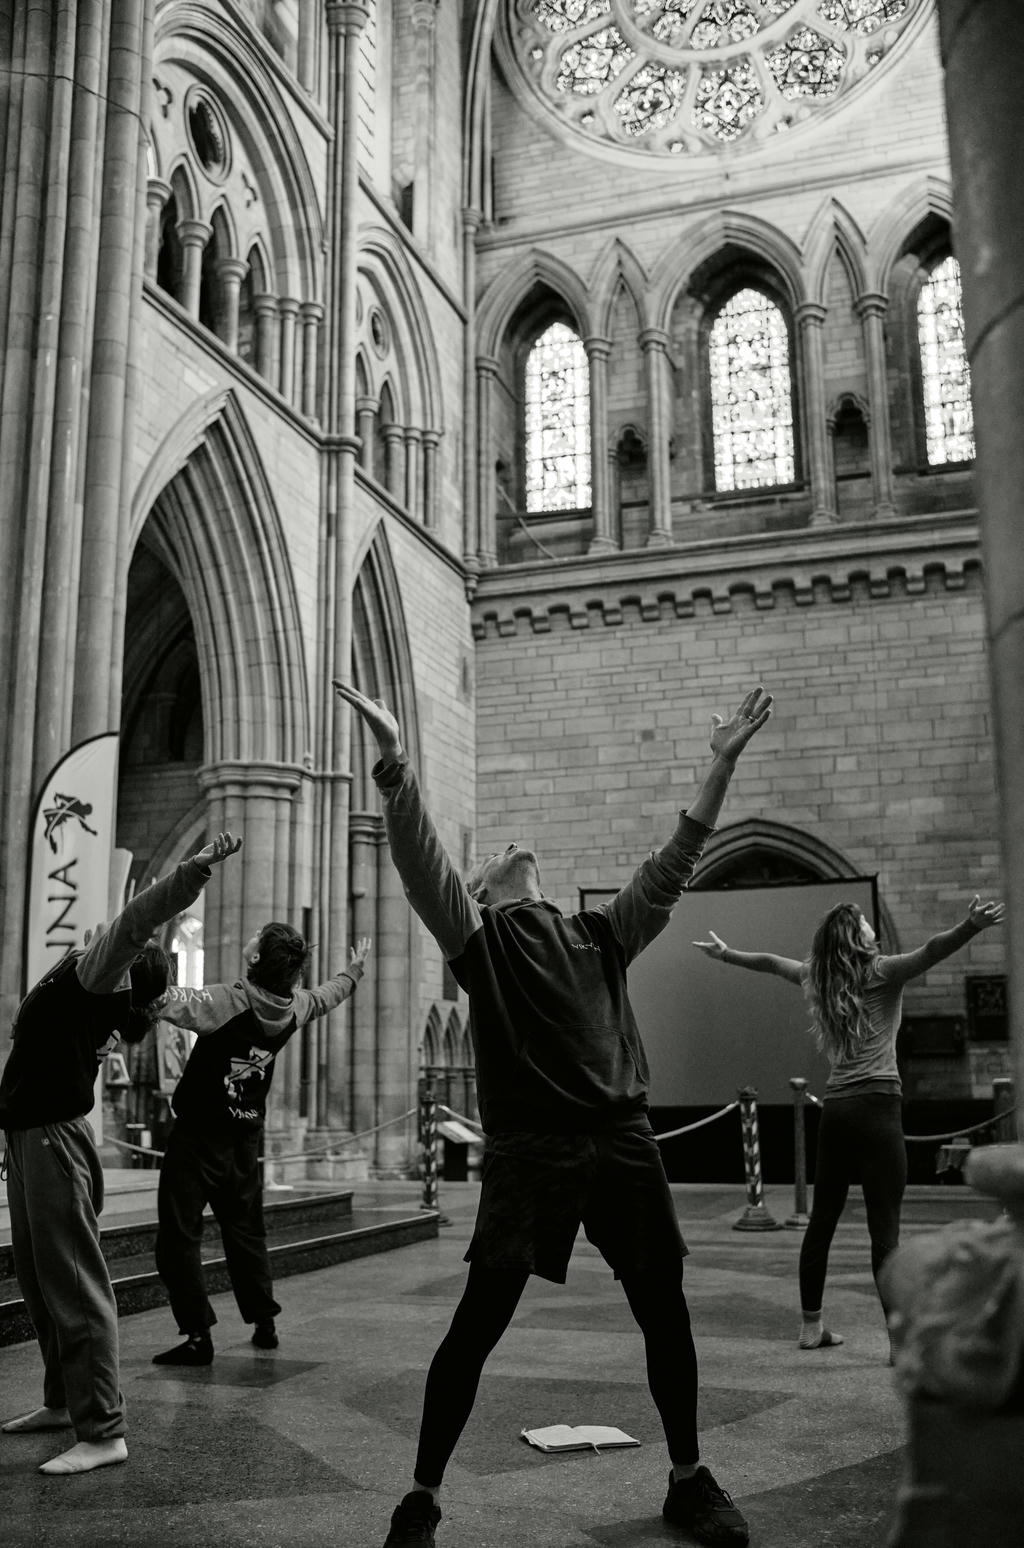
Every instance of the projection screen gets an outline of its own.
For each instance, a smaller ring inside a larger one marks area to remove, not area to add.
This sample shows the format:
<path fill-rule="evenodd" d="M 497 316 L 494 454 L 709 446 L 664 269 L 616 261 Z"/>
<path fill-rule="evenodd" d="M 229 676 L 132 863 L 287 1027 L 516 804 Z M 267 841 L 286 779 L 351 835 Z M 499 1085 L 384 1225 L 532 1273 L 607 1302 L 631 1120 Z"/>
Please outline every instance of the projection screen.
<path fill-rule="evenodd" d="M 829 1066 L 813 1045 L 802 991 L 775 976 L 754 973 L 707 958 L 690 944 L 713 929 L 731 948 L 769 952 L 800 959 L 805 958 L 818 920 L 835 902 L 855 902 L 877 929 L 877 897 L 874 877 L 858 877 L 794 885 L 722 890 L 705 889 L 684 893 L 663 933 L 636 960 L 629 969 L 629 991 L 651 1066 L 651 1104 L 657 1107 L 721 1106 L 735 1097 L 739 1086 L 754 1085 L 761 1103 L 791 1102 L 790 1076 L 805 1076 L 811 1091 L 820 1096 Z M 587 893 L 589 906 L 610 896 Z"/>

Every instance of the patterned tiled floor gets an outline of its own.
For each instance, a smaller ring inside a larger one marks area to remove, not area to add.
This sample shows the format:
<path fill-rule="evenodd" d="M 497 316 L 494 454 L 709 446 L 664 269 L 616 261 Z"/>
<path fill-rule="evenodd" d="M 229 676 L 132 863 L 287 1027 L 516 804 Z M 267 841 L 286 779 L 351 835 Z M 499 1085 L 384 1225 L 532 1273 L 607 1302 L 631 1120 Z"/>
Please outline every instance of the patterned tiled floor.
<path fill-rule="evenodd" d="M 448 1186 L 442 1203 L 451 1221 L 437 1240 L 281 1282 L 280 1351 L 253 1351 L 230 1297 L 217 1297 L 216 1360 L 210 1370 L 175 1372 L 151 1366 L 150 1356 L 175 1339 L 166 1310 L 122 1320 L 122 1378 L 129 1409 L 129 1463 L 76 1479 L 44 1479 L 35 1467 L 62 1447 L 52 1436 L 0 1437 L 1 1541 L 10 1548 L 60 1541 L 63 1548 L 293 1548 L 381 1548 L 391 1507 L 408 1486 L 424 1373 L 460 1291 L 476 1196 L 473 1184 Z M 749 1517 L 754 1548 L 884 1548 L 901 1464 L 903 1419 L 886 1361 L 887 1342 L 869 1271 L 866 1232 L 855 1217 L 842 1227 L 834 1250 L 827 1308 L 830 1322 L 847 1336 L 843 1348 L 807 1355 L 796 1349 L 795 1278 L 799 1233 L 737 1234 L 730 1229 L 744 1202 L 740 1189 L 673 1189 L 691 1253 L 685 1276 L 702 1374 L 701 1422 L 704 1457 Z M 624 1548 L 686 1542 L 659 1518 L 668 1466 L 658 1422 L 645 1386 L 641 1343 L 616 1284 L 593 1249 L 581 1241 L 564 1288 L 532 1280 L 513 1326 L 485 1370 L 478 1403 L 446 1481 L 438 1548 Z M 641 1448 L 610 1455 L 544 1456 L 518 1439 L 521 1427 L 562 1421 L 618 1424 L 642 1440 Z M 0 1401 L 6 1414 L 18 1413 L 40 1401 L 38 1352 L 28 1344 L 0 1350 Z"/>

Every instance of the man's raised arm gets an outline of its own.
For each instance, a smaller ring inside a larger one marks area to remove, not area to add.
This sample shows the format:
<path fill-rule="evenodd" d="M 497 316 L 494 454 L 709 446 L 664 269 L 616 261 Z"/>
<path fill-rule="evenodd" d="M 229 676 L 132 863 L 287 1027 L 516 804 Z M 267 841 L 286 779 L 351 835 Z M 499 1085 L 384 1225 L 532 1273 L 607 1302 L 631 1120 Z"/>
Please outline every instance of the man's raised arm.
<path fill-rule="evenodd" d="M 665 928 L 671 910 L 689 880 L 714 827 L 740 754 L 771 714 L 772 697 L 759 686 L 751 690 L 728 722 L 713 714 L 710 738 L 711 762 L 692 805 L 680 815 L 674 835 L 662 849 L 652 854 L 640 865 L 629 882 L 605 908 L 629 961 Z"/>
<path fill-rule="evenodd" d="M 370 699 L 357 690 L 334 679 L 333 685 L 339 696 L 359 714 L 376 741 L 381 759 L 372 772 L 383 800 L 385 824 L 392 856 L 411 906 L 426 925 L 449 960 L 460 956 L 469 937 L 481 926 L 481 916 L 449 856 L 424 805 L 414 773 L 409 765 L 397 720 L 381 699 Z"/>

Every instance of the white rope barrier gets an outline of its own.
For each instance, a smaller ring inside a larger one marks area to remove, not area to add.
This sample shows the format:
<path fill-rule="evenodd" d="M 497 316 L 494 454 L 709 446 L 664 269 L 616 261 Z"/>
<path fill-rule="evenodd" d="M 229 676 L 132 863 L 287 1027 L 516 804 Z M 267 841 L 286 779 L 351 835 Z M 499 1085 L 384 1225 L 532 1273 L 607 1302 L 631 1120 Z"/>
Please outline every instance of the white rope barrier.
<path fill-rule="evenodd" d="M 998 1124 L 1018 1111 L 1020 1103 L 1013 1107 L 997 1114 L 975 1125 L 947 1133 L 928 1135 L 904 1135 L 905 1143 L 943 1143 L 977 1133 Z M 806 1091 L 805 1096 L 806 1100 L 819 1107 L 823 1107 L 823 1102 L 811 1093 Z"/>
<path fill-rule="evenodd" d="M 375 1126 L 332 1142 L 325 1146 L 317 1149 L 279 1155 L 264 1155 L 261 1159 L 266 1163 L 276 1164 L 283 1161 L 310 1159 L 315 1159 L 322 1156 L 329 1160 L 341 1158 L 335 1155 L 336 1148 L 343 1146 L 350 1145 L 397 1124 L 403 1122 L 416 1115 L 418 1109 L 414 1107 L 397 1117 Z M 146 1155 L 164 1158 L 166 1151 L 138 1145 L 110 1137 L 109 1142 L 123 1149 Z"/>
<path fill-rule="evenodd" d="M 467 1116 L 459 1113 L 442 1103 L 437 1103 L 438 1108 L 450 1118 L 467 1126 L 475 1130 L 483 1137 L 484 1132 L 481 1125 L 478 1121 Z"/>
<path fill-rule="evenodd" d="M 659 1142 L 670 1139 L 702 1127 L 729 1113 L 739 1106 L 738 1100 L 733 1102 L 714 1113 L 693 1123 L 662 1134 L 655 1135 L 655 1139 Z"/>

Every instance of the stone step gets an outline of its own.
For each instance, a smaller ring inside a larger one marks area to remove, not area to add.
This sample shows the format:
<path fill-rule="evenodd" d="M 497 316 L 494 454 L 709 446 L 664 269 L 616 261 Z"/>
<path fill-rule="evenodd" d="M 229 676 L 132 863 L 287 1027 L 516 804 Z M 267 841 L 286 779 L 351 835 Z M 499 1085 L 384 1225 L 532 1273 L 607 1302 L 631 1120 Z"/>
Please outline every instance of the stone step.
<path fill-rule="evenodd" d="M 360 1207 L 353 1211 L 350 1193 L 265 1203 L 269 1254 L 275 1280 L 437 1237 L 440 1219 L 439 1213 L 410 1207 Z M 152 1249 L 156 1228 L 153 1218 L 102 1230 L 101 1243 L 109 1265 L 119 1314 L 124 1316 L 167 1304 L 166 1291 L 155 1270 Z M 33 1338 L 34 1334 L 13 1270 L 13 1262 L 6 1247 L 7 1257 L 0 1259 L 0 1347 Z M 212 1221 L 204 1236 L 202 1254 L 206 1283 L 211 1294 L 231 1289 L 218 1229 Z"/>

